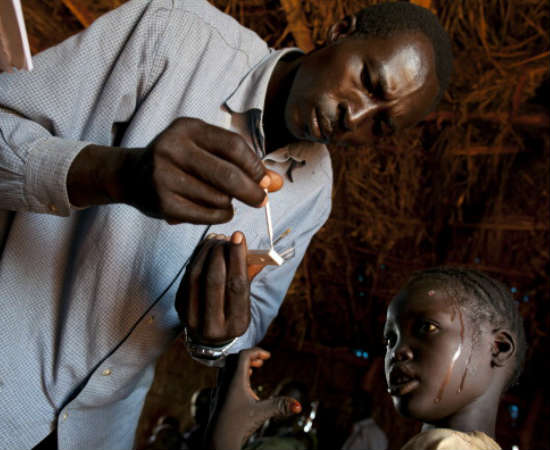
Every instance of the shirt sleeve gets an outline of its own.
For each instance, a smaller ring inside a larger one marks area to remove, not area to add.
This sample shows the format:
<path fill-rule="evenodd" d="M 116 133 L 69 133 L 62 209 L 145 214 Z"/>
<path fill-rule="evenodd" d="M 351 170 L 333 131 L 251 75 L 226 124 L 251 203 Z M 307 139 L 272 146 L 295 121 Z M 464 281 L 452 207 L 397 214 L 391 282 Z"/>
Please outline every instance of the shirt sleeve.
<path fill-rule="evenodd" d="M 311 203 L 311 207 L 306 209 L 307 213 L 300 222 L 301 226 L 298 230 L 298 236 L 294 239 L 295 256 L 280 266 L 269 266 L 263 269 L 261 273 L 251 284 L 251 322 L 247 331 L 236 343 L 230 352 L 236 352 L 257 345 L 264 337 L 271 322 L 277 314 L 296 271 L 301 262 L 313 236 L 324 224 L 330 215 L 331 207 L 331 178 L 329 184 L 323 189 L 321 194 Z"/>
<path fill-rule="evenodd" d="M 0 209 L 55 214 L 65 216 L 71 212 L 66 185 L 67 174 L 73 160 L 83 148 L 92 142 L 99 145 L 112 145 L 115 124 L 128 120 L 148 88 L 147 77 L 151 70 L 156 48 L 161 38 L 169 12 L 169 0 L 134 0 L 98 19 L 90 28 L 43 52 L 33 59 L 35 68 L 32 72 L 0 73 Z"/>

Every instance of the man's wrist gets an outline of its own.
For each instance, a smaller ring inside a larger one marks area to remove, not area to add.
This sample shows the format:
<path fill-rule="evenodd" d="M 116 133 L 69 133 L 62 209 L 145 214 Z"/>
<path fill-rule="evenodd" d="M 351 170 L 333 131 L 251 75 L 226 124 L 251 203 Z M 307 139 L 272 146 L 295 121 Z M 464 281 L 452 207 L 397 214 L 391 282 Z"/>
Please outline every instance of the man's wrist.
<path fill-rule="evenodd" d="M 69 170 L 67 178 L 67 187 L 70 203 L 77 207 L 85 207 L 103 204 L 124 202 L 124 189 L 121 175 L 127 162 L 129 152 L 124 148 L 89 145 L 80 152 L 73 162 Z"/>
<path fill-rule="evenodd" d="M 230 340 L 220 344 L 205 344 L 192 339 L 186 327 L 184 329 L 184 338 L 186 349 L 194 360 L 211 367 L 223 367 L 230 348 L 234 345 L 238 338 L 238 336 Z"/>

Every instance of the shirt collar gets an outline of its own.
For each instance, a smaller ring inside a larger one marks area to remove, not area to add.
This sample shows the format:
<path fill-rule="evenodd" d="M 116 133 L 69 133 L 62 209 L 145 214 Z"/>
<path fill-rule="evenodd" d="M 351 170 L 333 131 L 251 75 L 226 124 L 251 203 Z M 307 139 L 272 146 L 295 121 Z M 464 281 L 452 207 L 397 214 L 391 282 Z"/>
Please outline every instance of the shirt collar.
<path fill-rule="evenodd" d="M 288 144 L 288 145 L 266 155 L 264 159 L 269 160 L 280 163 L 285 162 L 289 159 L 292 159 L 299 163 L 303 163 L 307 159 L 305 154 L 309 151 L 308 147 L 311 145 L 318 145 L 311 142 L 301 141 L 289 144 Z"/>
<path fill-rule="evenodd" d="M 258 155 L 263 158 L 265 155 L 265 134 L 262 123 L 264 106 L 269 82 L 276 65 L 282 57 L 290 53 L 303 53 L 299 48 L 289 48 L 281 50 L 271 50 L 269 54 L 243 78 L 238 86 L 224 103 L 231 113 L 244 114 L 248 116 L 248 125 L 254 148 Z"/>
<path fill-rule="evenodd" d="M 228 98 L 225 103 L 228 108 L 233 112 L 238 113 L 244 113 L 255 108 L 263 113 L 264 103 L 270 78 L 276 65 L 281 58 L 286 55 L 293 52 L 303 53 L 299 48 L 288 48 L 280 51 L 270 50 L 270 53 L 256 66 L 249 71 L 247 75 L 243 78 L 238 86 Z"/>

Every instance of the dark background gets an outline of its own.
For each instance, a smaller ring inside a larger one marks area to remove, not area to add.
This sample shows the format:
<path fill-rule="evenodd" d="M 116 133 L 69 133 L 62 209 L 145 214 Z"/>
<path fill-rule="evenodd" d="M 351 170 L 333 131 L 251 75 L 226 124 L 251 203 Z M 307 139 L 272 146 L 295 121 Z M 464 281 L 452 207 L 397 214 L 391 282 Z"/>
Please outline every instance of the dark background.
<path fill-rule="evenodd" d="M 436 13 L 451 36 L 456 61 L 452 84 L 437 111 L 405 135 L 387 140 L 372 148 L 331 149 L 335 177 L 333 215 L 314 239 L 279 313 L 262 345 L 272 351 L 272 359 L 257 375 L 254 382 L 265 396 L 285 377 L 305 382 L 312 397 L 322 402 L 316 424 L 321 448 L 337 449 L 349 434 L 352 397 L 364 389 L 374 396 L 374 417 L 388 435 L 391 448 L 397 448 L 419 429 L 417 423 L 401 418 L 393 411 L 383 376 L 382 328 L 387 304 L 412 271 L 440 264 L 459 264 L 482 269 L 511 288 L 525 320 L 529 349 L 525 370 L 519 384 L 503 397 L 496 436 L 503 448 L 539 449 L 550 448 L 548 391 L 550 303 L 549 195 L 550 187 L 550 115 L 548 109 L 550 3 L 545 0 L 415 0 Z M 331 22 L 378 0 L 212 0 L 214 4 L 254 30 L 275 48 L 296 45 L 307 51 L 322 43 Z M 156 379 L 145 406 L 138 432 L 138 447 L 143 445 L 159 415 L 173 415 L 181 421 L 182 430 L 190 425 L 189 402 L 193 390 L 215 384 L 215 371 L 195 364 L 187 356 L 179 340 L 158 362 Z M 122 0 L 22 0 L 33 53 L 49 47 L 89 25 L 98 16 L 121 4 Z M 514 420 L 509 412 L 512 405 L 518 406 L 519 416 Z"/>

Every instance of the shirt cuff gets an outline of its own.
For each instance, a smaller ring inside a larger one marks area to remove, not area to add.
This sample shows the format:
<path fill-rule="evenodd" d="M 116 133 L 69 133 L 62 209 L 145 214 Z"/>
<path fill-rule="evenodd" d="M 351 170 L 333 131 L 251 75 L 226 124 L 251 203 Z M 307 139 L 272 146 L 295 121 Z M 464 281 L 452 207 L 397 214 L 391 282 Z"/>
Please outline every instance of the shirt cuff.
<path fill-rule="evenodd" d="M 72 163 L 82 149 L 92 143 L 79 141 L 70 141 L 55 137 L 38 140 L 29 151 L 25 167 L 25 174 L 24 193 L 28 208 L 31 212 L 46 213 L 61 216 L 68 216 L 72 208 L 69 199 L 67 188 L 67 176 Z"/>

